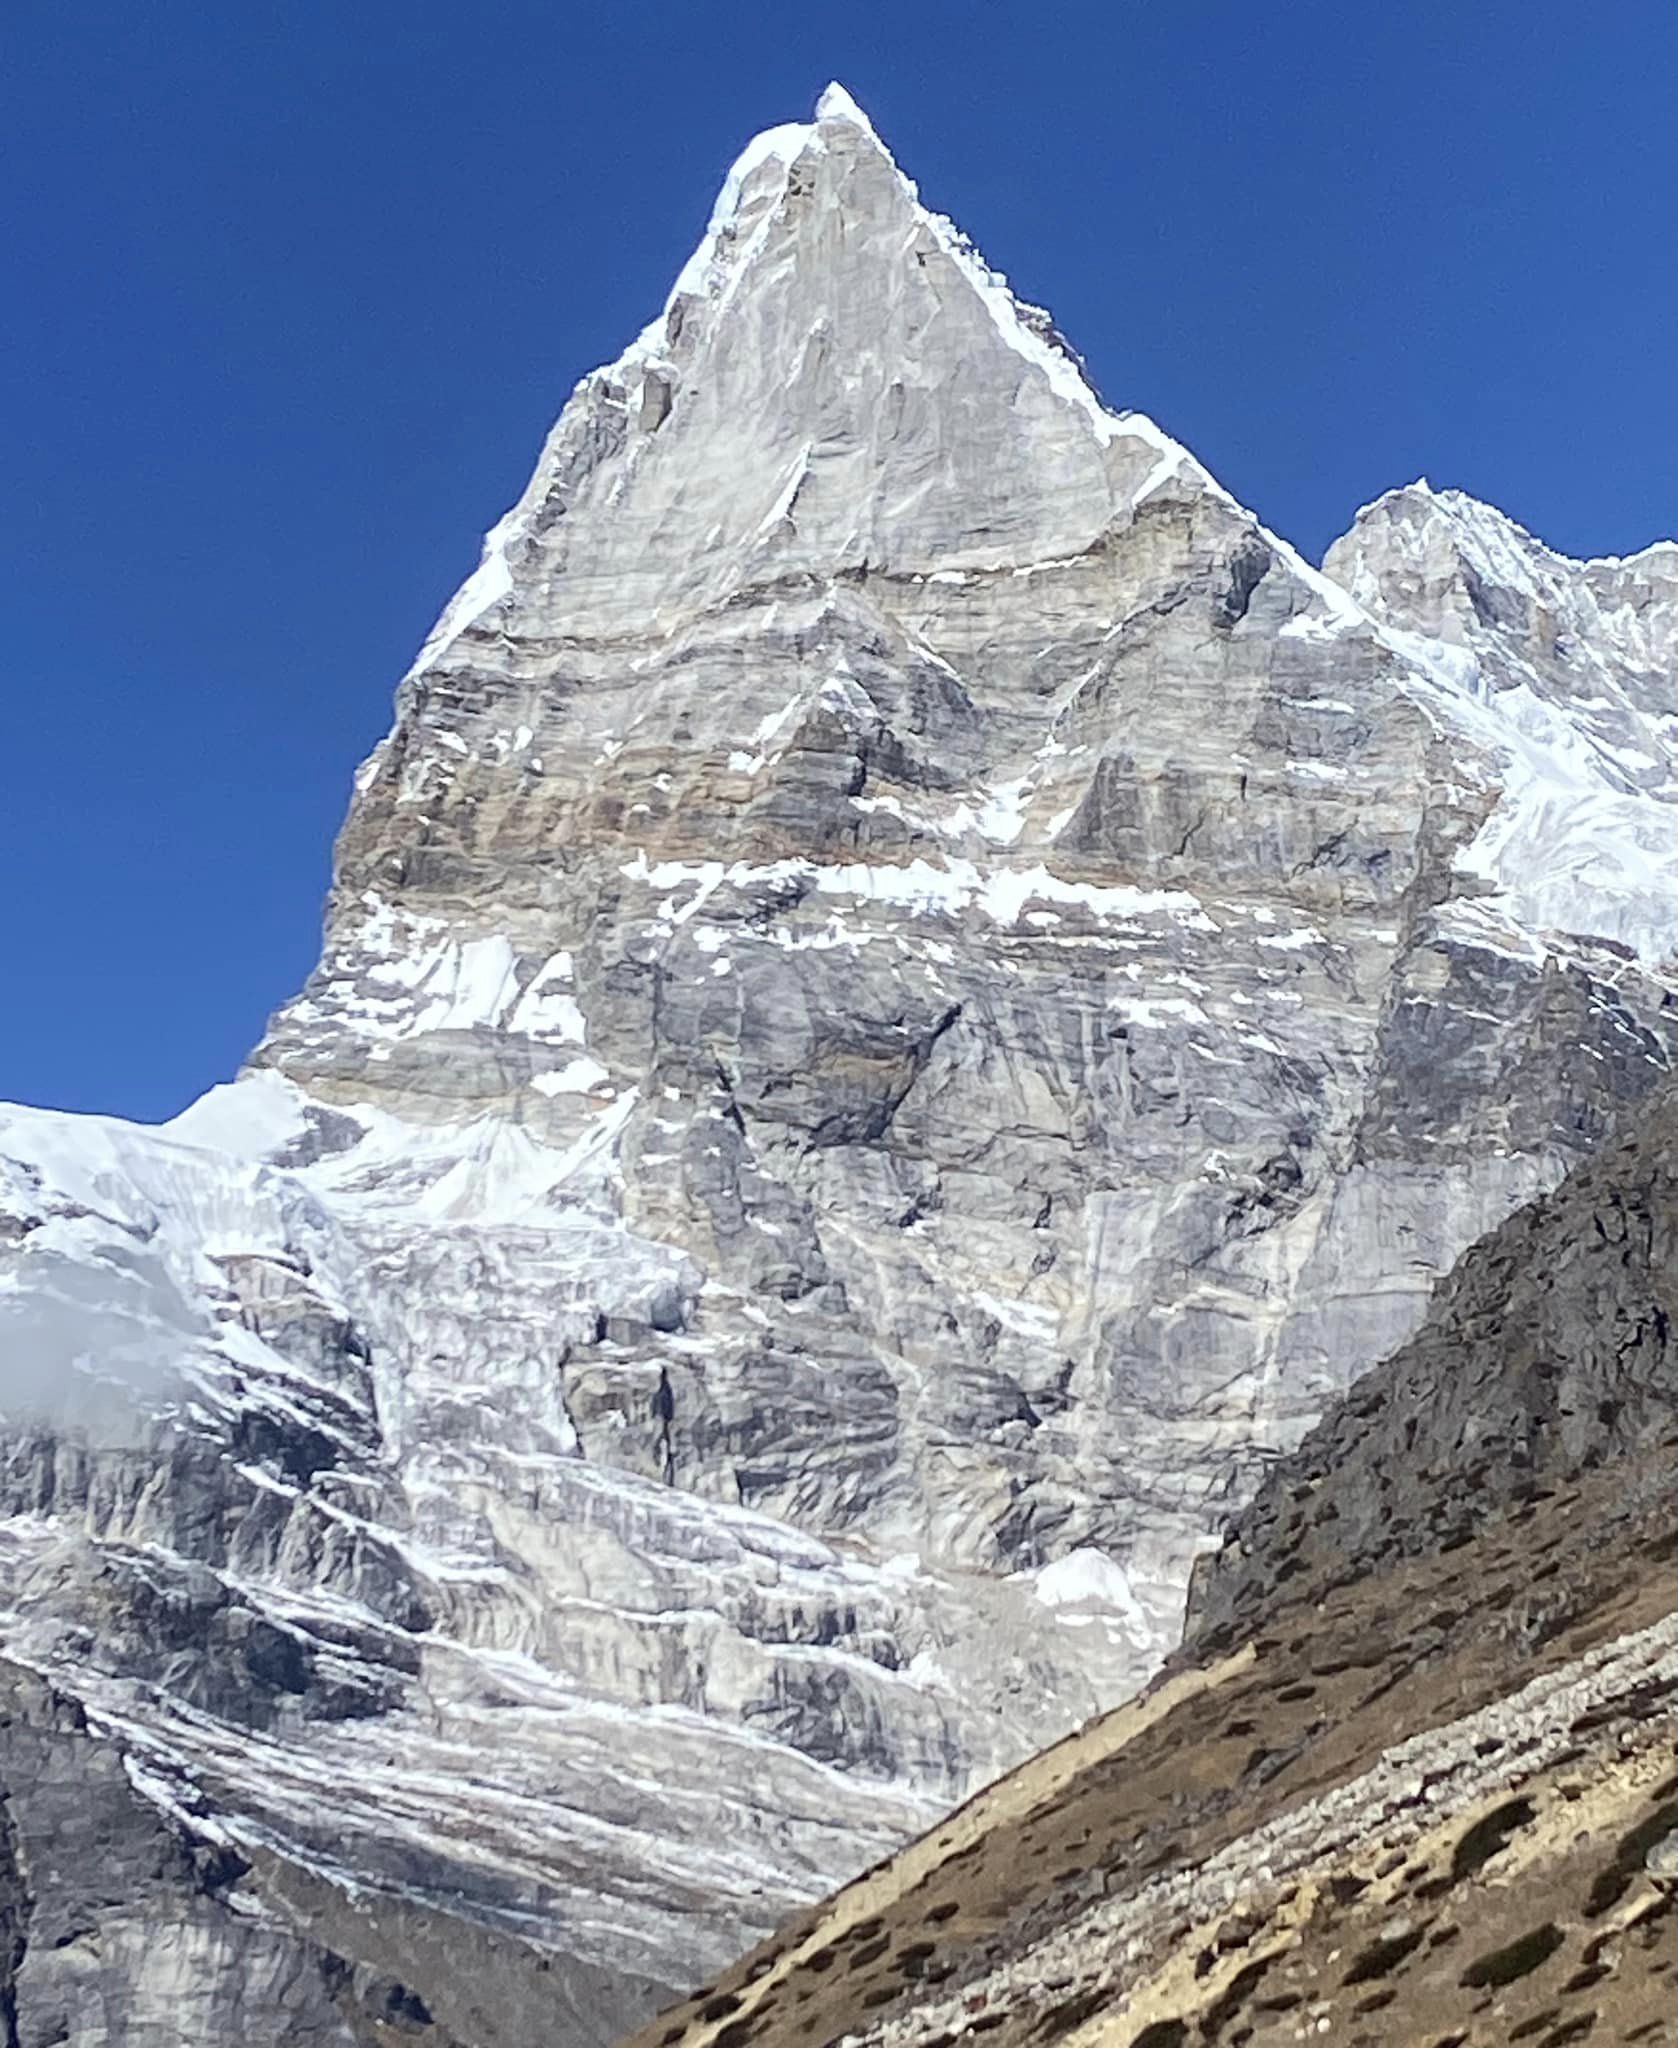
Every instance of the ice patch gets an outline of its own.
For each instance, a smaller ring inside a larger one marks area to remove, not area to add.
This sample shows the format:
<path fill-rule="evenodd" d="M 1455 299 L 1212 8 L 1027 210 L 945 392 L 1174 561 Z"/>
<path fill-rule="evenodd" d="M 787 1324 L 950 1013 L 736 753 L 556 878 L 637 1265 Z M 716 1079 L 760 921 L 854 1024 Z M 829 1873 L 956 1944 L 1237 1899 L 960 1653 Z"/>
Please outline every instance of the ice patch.
<path fill-rule="evenodd" d="M 786 702 L 779 711 L 768 714 L 761 720 L 751 735 L 753 745 L 760 749 L 767 744 L 800 707 L 802 699 L 795 695 Z"/>
<path fill-rule="evenodd" d="M 590 1056 L 582 1055 L 569 1061 L 563 1068 L 533 1077 L 531 1084 L 538 1092 L 548 1096 L 587 1092 L 596 1088 L 609 1079 L 609 1069 Z"/>
<path fill-rule="evenodd" d="M 1049 1305 L 999 1297 L 976 1289 L 973 1295 L 974 1304 L 993 1316 L 1013 1333 L 1041 1342 L 1052 1341 L 1059 1327 L 1059 1312 Z"/>
<path fill-rule="evenodd" d="M 963 805 L 951 820 L 948 830 L 974 829 L 981 836 L 998 845 L 1011 845 L 1020 837 L 1031 790 L 1031 777 L 1020 777 L 997 786 L 989 792 L 975 811 Z"/>
<path fill-rule="evenodd" d="M 544 1043 L 584 1043 L 586 1023 L 570 987 L 574 966 L 569 952 L 552 955 L 521 988 L 523 961 L 508 938 L 497 933 L 467 939 L 427 937 L 428 920 L 403 920 L 408 950 L 403 950 L 388 911 L 382 906 L 349 941 L 335 949 L 325 981 L 288 1007 L 286 1016 L 293 1024 L 307 1026 L 328 1018 L 362 1037 L 394 1043 L 437 1032 L 499 1029 Z"/>
<path fill-rule="evenodd" d="M 586 1036 L 583 1015 L 569 988 L 575 971 L 571 953 L 563 951 L 552 957 L 536 974 L 512 1008 L 507 1021 L 508 1029 L 542 1040 L 582 1044 Z"/>
<path fill-rule="evenodd" d="M 258 1068 L 229 1083 L 215 1086 L 159 1129 L 168 1136 L 189 1145 L 211 1149 L 241 1161 L 255 1161 L 285 1147 L 307 1128 L 305 1099 L 297 1086 L 273 1070 Z"/>
<path fill-rule="evenodd" d="M 1209 1021 L 1201 1006 L 1187 999 L 1170 997 L 1152 999 L 1116 995 L 1108 998 L 1106 1008 L 1125 1021 L 1146 1028 L 1163 1028 L 1173 1023 L 1204 1024 Z"/>
<path fill-rule="evenodd" d="M 1097 1606 L 1116 1610 L 1128 1623 L 1145 1632 L 1150 1626 L 1147 1615 L 1133 1592 L 1128 1576 L 1119 1565 L 1101 1551 L 1085 1545 L 1041 1568 L 1035 1575 L 1034 1590 L 1038 1601 L 1054 1609 L 1078 1606 Z"/>
<path fill-rule="evenodd" d="M 485 536 L 480 564 L 460 587 L 424 643 L 409 672 L 410 677 L 430 668 L 467 629 L 513 593 L 514 581 L 507 553 L 509 543 L 523 534 L 514 510 L 504 515 Z"/>
<path fill-rule="evenodd" d="M 1339 611 L 1326 614 L 1314 612 L 1301 613 L 1285 622 L 1280 629 L 1280 637 L 1301 639 L 1319 642 L 1331 641 L 1343 637 L 1349 629 L 1361 623 L 1359 619 Z"/>

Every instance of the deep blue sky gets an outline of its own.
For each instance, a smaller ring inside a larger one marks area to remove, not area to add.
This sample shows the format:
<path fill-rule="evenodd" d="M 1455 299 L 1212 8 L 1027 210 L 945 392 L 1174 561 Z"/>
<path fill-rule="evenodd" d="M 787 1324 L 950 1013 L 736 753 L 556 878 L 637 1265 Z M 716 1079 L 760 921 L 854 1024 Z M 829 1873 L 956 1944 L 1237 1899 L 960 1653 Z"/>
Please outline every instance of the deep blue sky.
<path fill-rule="evenodd" d="M 1110 400 L 1154 413 L 1271 523 L 1316 555 L 1363 500 L 1420 472 L 1489 497 L 1569 552 L 1624 552 L 1674 528 L 1678 11 L 1674 1 L 1350 0 L 1101 0 L 1042 8 L 944 0 L 611 6 L 512 0 L 9 0 L 0 34 L 0 590 L 9 688 L 0 787 L 6 978 L 0 1008 L 0 1097 L 159 1118 L 228 1073 L 312 963 L 330 848 L 354 767 L 385 727 L 392 684 L 527 470 L 568 387 L 655 312 L 738 146 L 757 128 L 806 115 L 830 75 L 849 84 L 930 202 L 954 214 L 1025 295 L 1049 303 Z"/>

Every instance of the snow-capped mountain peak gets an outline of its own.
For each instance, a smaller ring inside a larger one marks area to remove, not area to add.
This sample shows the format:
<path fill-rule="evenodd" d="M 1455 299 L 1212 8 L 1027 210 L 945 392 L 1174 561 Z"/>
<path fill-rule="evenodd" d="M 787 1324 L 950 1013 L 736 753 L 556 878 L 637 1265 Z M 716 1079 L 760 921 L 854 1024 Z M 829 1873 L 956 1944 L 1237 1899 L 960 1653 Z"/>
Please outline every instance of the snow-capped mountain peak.
<path fill-rule="evenodd" d="M 579 382 L 522 497 L 487 535 L 483 560 L 424 644 L 415 672 L 433 666 L 469 624 L 493 625 L 518 598 L 516 566 L 529 558 L 566 561 L 568 614 L 576 619 L 590 583 L 615 594 L 631 572 L 647 577 L 646 604 L 697 595 L 746 555 L 807 573 L 930 573 L 966 564 L 979 569 L 1080 552 L 1159 492 L 1216 490 L 1202 465 L 1142 414 L 1109 411 L 1045 313 L 1020 301 L 947 218 L 928 209 L 848 93 L 835 85 L 823 95 L 814 122 L 778 125 L 755 136 L 727 172 L 703 238 L 676 278 L 662 311 L 617 360 Z M 576 515 L 604 488 L 613 492 L 614 522 L 585 529 L 594 544 L 614 535 L 607 558 L 578 560 Z M 673 551 L 665 536 L 675 519 L 695 521 L 706 546 Z M 714 474 L 730 487 L 696 496 L 698 476 Z"/>
<path fill-rule="evenodd" d="M 16 1111 L 0 1122 L 0 1311 L 13 1352 L 108 1393 L 112 1361 L 141 1362 L 109 1404 L 16 1398 L 0 1562 L 10 1652 L 72 1698 L 151 1804 L 238 1874 L 190 1898 L 162 2023 L 278 2010 L 297 1940 L 408 1971 L 438 2025 L 472 2041 L 479 1995 L 562 2013 L 568 2039 L 595 2043 L 1004 1767 L 1135 1686 L 1175 1638 L 1191 1562 L 1328 1397 L 1415 1328 L 1436 1275 L 1667 1069 L 1663 556 L 1564 567 L 1466 502 L 1411 490 L 1372 506 L 1317 572 L 1147 419 L 1106 409 L 1060 338 L 917 193 L 849 97 L 830 87 L 812 121 L 767 130 L 735 161 L 701 244 L 650 327 L 573 390 L 528 483 L 407 677 L 341 831 L 320 963 L 235 1081 L 159 1132 Z M 42 2000 L 78 1996 L 71 1959 L 35 1948 Z"/>

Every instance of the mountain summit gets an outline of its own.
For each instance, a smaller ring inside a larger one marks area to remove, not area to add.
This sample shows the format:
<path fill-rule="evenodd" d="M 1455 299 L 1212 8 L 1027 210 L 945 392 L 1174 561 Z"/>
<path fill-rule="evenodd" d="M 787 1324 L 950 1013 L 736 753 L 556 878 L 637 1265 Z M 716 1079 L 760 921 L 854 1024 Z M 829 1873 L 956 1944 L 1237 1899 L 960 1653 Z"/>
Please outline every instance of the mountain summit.
<path fill-rule="evenodd" d="M 422 666 L 474 620 L 515 616 L 525 633 L 549 583 L 569 631 L 621 626 L 626 598 L 647 609 L 714 602 L 745 573 L 832 577 L 992 568 L 1085 550 L 1183 466 L 1197 467 L 1144 417 L 1108 413 L 1044 313 L 1019 303 L 948 220 L 925 209 L 851 97 L 837 84 L 823 94 L 813 123 L 774 127 L 753 140 L 730 168 L 703 241 L 678 276 L 662 313 L 618 360 L 579 384 L 523 497 L 490 537 L 483 564 L 431 636 Z"/>
<path fill-rule="evenodd" d="M 749 144 L 658 320 L 572 393 L 527 485 L 405 679 L 340 833 L 320 964 L 235 1080 L 159 1130 L 18 1109 L 0 1113 L 0 1310 L 13 1359 L 0 1549 L 11 1702 L 0 1754 L 11 1814 L 0 1871 L 21 1941 L 4 1995 L 37 2039 L 120 2022 L 135 2048 L 233 2039 L 604 2042 L 1029 1753 L 1130 1694 L 1176 1645 L 1194 1561 L 1338 1392 L 1412 1334 L 1463 1247 L 1564 1174 L 1669 1067 L 1671 944 L 1655 903 L 1584 857 L 1552 889 L 1541 816 L 1618 847 L 1665 843 L 1665 713 L 1647 666 L 1672 656 L 1661 559 L 1617 582 L 1546 555 L 1540 596 L 1463 569 L 1427 520 L 1369 512 L 1318 573 L 1145 418 L 1104 408 L 1066 347 L 907 182 L 852 101 L 831 88 L 814 118 Z M 1537 660 L 1561 632 L 1587 642 L 1611 715 Z M 95 1826 L 64 1788 L 98 1780 Z"/>

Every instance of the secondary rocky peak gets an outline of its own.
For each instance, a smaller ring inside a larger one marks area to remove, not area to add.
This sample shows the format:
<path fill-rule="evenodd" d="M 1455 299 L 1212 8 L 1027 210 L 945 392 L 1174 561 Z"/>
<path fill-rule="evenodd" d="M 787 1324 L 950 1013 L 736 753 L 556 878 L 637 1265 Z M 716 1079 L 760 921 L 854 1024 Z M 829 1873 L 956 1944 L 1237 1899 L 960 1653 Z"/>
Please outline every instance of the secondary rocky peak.
<path fill-rule="evenodd" d="M 1630 556 L 1574 559 L 1547 545 L 1501 510 L 1459 489 L 1436 489 L 1424 478 L 1385 494 L 1359 510 L 1352 529 L 1329 548 L 1324 567 L 1374 614 L 1454 645 L 1471 645 L 1488 633 L 1515 637 L 1540 660 L 1606 647 L 1635 667 L 1669 670 L 1678 653 L 1678 542 L 1660 541 Z"/>
<path fill-rule="evenodd" d="M 1662 541 L 1630 557 L 1575 560 L 1547 546 L 1506 514 L 1459 490 L 1435 490 L 1422 479 L 1364 506 L 1350 531 L 1328 549 L 1324 566 L 1428 678 L 1442 713 L 1497 757 L 1503 797 L 1464 862 L 1496 887 L 1504 912 L 1521 932 L 1606 936 L 1670 973 L 1678 959 L 1678 723 L 1672 678 L 1678 669 L 1678 544 Z"/>

